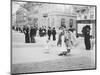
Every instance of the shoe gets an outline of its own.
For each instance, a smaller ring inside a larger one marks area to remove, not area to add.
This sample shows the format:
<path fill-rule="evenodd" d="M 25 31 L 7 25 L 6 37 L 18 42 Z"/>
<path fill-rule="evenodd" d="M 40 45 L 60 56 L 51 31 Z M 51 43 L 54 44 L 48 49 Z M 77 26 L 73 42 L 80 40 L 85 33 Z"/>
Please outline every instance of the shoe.
<path fill-rule="evenodd" d="M 60 53 L 59 56 L 63 56 L 63 53 Z"/>

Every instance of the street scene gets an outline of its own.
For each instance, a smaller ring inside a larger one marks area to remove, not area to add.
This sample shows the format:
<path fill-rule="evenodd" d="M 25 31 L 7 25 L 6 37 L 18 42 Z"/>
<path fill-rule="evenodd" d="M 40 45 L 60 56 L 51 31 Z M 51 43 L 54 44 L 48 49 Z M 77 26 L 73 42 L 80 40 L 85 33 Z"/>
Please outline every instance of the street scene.
<path fill-rule="evenodd" d="M 35 2 L 31 2 L 25 1 L 27 2 L 16 1 L 12 1 L 12 21 L 11 30 L 12 36 L 11 34 L 12 44 L 12 67 L 11 71 L 13 74 L 22 73 L 28 73 L 47 72 L 61 71 L 80 70 L 95 69 L 96 67 L 96 56 L 95 58 L 96 50 L 96 30 L 95 6 L 86 6 L 61 4 L 47 3 Z"/>

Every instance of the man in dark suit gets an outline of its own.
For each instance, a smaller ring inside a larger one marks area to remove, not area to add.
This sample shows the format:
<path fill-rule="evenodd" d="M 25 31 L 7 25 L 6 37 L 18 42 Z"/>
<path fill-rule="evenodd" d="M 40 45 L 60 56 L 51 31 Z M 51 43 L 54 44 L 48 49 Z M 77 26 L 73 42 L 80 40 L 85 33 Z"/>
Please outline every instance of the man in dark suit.
<path fill-rule="evenodd" d="M 36 28 L 32 26 L 30 30 L 30 39 L 31 43 L 35 43 L 36 41 L 35 40 L 36 32 Z"/>
<path fill-rule="evenodd" d="M 56 39 L 56 33 L 55 26 L 52 31 L 53 39 L 54 42 Z"/>
<path fill-rule="evenodd" d="M 48 39 L 49 41 L 52 33 L 51 28 L 51 27 L 49 27 L 47 34 L 48 32 Z"/>
<path fill-rule="evenodd" d="M 25 35 L 25 43 L 30 43 L 29 32 L 29 27 L 27 26 L 26 25 L 23 29 L 23 31 Z"/>
<path fill-rule="evenodd" d="M 44 27 L 40 27 L 39 32 L 40 37 L 43 37 L 45 32 L 43 28 Z"/>

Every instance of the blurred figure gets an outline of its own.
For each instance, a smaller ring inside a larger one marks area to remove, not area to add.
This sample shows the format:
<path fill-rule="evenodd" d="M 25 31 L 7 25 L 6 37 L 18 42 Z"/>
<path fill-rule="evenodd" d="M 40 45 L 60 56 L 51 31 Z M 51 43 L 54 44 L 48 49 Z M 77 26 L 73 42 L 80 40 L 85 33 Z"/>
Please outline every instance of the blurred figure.
<path fill-rule="evenodd" d="M 25 31 L 23 31 L 25 35 L 25 43 L 30 43 L 30 39 L 29 32 L 29 27 L 28 26 L 24 26 L 23 30 Z"/>
<path fill-rule="evenodd" d="M 35 27 L 32 26 L 30 30 L 30 39 L 31 43 L 35 43 L 36 41 L 35 42 L 36 31 L 37 31 Z"/>
<path fill-rule="evenodd" d="M 14 26 L 12 26 L 13 31 L 14 30 Z"/>
<path fill-rule="evenodd" d="M 16 26 L 16 31 L 18 31 L 18 26 Z"/>
<path fill-rule="evenodd" d="M 55 26 L 52 31 L 53 39 L 54 42 L 56 39 L 56 33 Z"/>
<path fill-rule="evenodd" d="M 44 27 L 42 27 L 42 35 L 45 36 L 46 36 L 46 28 Z"/>
<path fill-rule="evenodd" d="M 89 25 L 87 25 L 83 27 L 82 31 L 84 38 L 85 46 L 86 50 L 90 50 L 91 49 L 90 38 L 90 31 L 91 29 Z"/>
<path fill-rule="evenodd" d="M 75 34 L 75 30 L 71 31 L 70 29 L 67 30 L 70 32 L 71 38 L 71 44 L 74 46 L 77 42 L 76 35 Z"/>
<path fill-rule="evenodd" d="M 62 45 L 62 35 L 64 35 L 64 33 L 62 29 L 61 30 L 61 26 L 59 29 L 58 38 L 57 46 L 61 45 L 60 46 Z"/>
<path fill-rule="evenodd" d="M 43 36 L 46 36 L 46 26 L 43 26 L 43 30 L 42 28 L 43 32 Z"/>
<path fill-rule="evenodd" d="M 51 28 L 50 26 L 47 33 L 48 35 L 48 40 L 50 40 L 52 32 L 51 29 Z"/>
<path fill-rule="evenodd" d="M 62 48 L 63 46 L 62 50 L 63 49 L 61 53 L 60 52 L 59 56 L 62 55 L 68 55 L 66 54 L 70 53 L 71 47 L 72 47 L 71 42 L 71 34 L 69 30 L 65 30 L 64 32 L 64 36 L 63 40 L 64 38 L 63 43 L 64 41 Z"/>
<path fill-rule="evenodd" d="M 64 40 L 67 51 L 67 53 L 71 53 L 70 52 L 72 46 L 72 42 L 71 38 L 72 40 L 71 31 L 67 30 L 66 29 L 65 34 Z"/>
<path fill-rule="evenodd" d="M 41 28 L 40 26 L 39 33 L 40 37 L 42 37 L 46 35 L 46 30 L 43 25 Z"/>
<path fill-rule="evenodd" d="M 39 31 L 40 38 L 42 35 L 42 28 L 40 26 Z"/>

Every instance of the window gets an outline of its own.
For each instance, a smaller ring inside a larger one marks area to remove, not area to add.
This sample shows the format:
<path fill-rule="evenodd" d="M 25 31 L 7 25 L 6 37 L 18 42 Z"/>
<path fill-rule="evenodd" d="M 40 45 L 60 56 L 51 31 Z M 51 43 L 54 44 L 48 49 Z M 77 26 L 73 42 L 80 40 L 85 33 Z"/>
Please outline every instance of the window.
<path fill-rule="evenodd" d="M 61 21 L 61 27 L 66 27 L 65 22 L 65 18 L 62 18 Z"/>
<path fill-rule="evenodd" d="M 69 25 L 72 29 L 73 25 L 73 19 L 70 19 L 69 21 Z"/>

